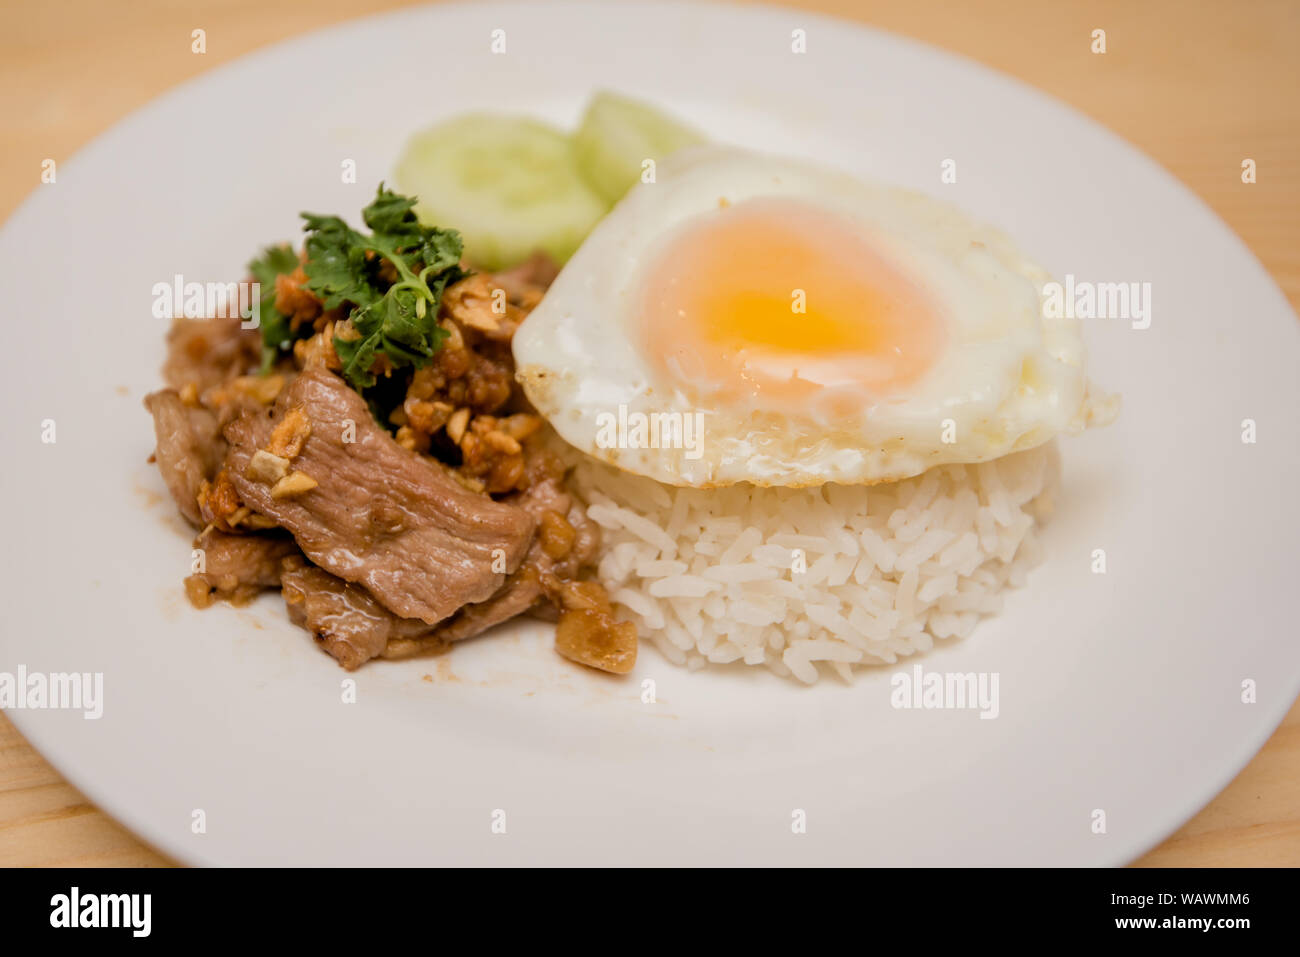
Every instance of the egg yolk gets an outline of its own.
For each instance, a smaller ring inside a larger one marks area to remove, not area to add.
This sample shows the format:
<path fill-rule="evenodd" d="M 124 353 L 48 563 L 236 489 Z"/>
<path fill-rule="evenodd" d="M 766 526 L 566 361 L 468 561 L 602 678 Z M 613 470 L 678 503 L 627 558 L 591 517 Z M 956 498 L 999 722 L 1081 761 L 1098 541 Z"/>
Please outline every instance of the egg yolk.
<path fill-rule="evenodd" d="M 933 299 L 873 245 L 867 233 L 843 215 L 794 199 L 762 198 L 720 208 L 689 223 L 661 247 L 646 275 L 638 316 L 640 345 L 662 374 L 689 395 L 734 401 L 749 399 L 775 408 L 790 401 L 831 400 L 837 413 L 849 413 L 863 398 L 886 397 L 906 388 L 933 366 L 945 342 L 944 324 Z"/>

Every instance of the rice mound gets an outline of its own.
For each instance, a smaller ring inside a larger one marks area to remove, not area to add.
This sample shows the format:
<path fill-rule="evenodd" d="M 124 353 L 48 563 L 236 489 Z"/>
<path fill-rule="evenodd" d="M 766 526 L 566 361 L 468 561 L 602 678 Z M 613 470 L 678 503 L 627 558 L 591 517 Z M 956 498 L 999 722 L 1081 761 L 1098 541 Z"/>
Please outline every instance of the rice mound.
<path fill-rule="evenodd" d="M 1057 449 L 1054 442 L 985 463 L 937 467 L 909 480 L 867 487 L 831 484 L 803 489 L 765 488 L 744 484 L 716 489 L 679 488 L 627 473 L 583 456 L 572 477 L 589 517 L 604 529 L 603 553 L 596 574 L 620 612 L 672 662 L 694 668 L 740 661 L 812 684 L 827 667 L 849 682 L 853 666 L 886 664 L 932 647 L 934 639 L 968 636 L 982 616 L 1000 612 L 1006 586 L 1020 587 L 1042 555 L 1034 531 L 1048 515 L 1060 471 Z"/>

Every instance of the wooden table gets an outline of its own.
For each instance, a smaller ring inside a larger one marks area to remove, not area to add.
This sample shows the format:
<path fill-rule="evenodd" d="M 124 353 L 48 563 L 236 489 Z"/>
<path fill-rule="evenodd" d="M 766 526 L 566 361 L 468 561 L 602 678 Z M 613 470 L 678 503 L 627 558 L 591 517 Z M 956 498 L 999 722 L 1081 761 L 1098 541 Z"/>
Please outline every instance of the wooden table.
<path fill-rule="evenodd" d="M 789 4 L 865 21 L 963 54 L 1027 81 L 1082 110 L 1142 148 L 1202 197 L 1247 242 L 1296 307 L 1300 302 L 1300 110 L 1294 63 L 1300 44 L 1300 5 L 1284 0 L 1230 4 L 1168 0 L 1044 3 L 1035 0 L 870 2 L 806 0 Z M 41 4 L 4 0 L 0 44 L 0 216 L 6 217 L 36 187 L 43 158 L 65 159 L 86 141 L 181 80 L 294 34 L 354 16 L 361 5 L 343 0 L 198 0 L 182 4 L 158 0 L 106 3 L 95 0 L 49 0 Z M 1300 865 L 1300 706 L 1295 706 L 1266 746 L 1232 784 L 1186 826 L 1138 863 L 1146 865 Z M 0 865 L 153 865 L 167 863 L 74 791 L 0 715 Z M 1257 162 L 1258 184 L 1243 186 L 1239 169 L 1246 156 Z M 191 30 L 206 30 L 207 54 L 191 53 Z M 1106 30 L 1107 53 L 1090 52 L 1092 30 Z M 392 0 L 369 0 L 366 11 L 403 5 Z"/>

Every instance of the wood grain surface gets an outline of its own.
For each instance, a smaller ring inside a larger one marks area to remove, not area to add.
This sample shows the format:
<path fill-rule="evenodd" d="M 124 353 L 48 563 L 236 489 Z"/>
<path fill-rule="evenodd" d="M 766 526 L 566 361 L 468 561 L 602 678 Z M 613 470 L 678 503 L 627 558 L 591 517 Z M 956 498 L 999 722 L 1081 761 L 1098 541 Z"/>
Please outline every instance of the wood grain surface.
<path fill-rule="evenodd" d="M 1295 65 L 1300 49 L 1300 2 L 1077 2 L 922 0 L 895 3 L 795 0 L 786 4 L 870 23 L 971 57 L 1059 97 L 1136 144 L 1199 195 L 1243 238 L 1287 295 L 1294 309 L 1300 302 L 1300 110 Z M 217 0 L 105 2 L 101 0 L 0 0 L 0 216 L 6 218 L 39 184 L 40 163 L 47 157 L 64 160 L 91 138 L 177 83 L 248 52 L 314 28 L 404 4 L 387 0 Z M 1155 866 L 1300 866 L 1300 706 L 1293 706 L 1286 720 L 1245 770 L 1194 819 L 1137 863 Z M 160 865 L 170 863 L 95 808 L 28 745 L 5 717 L 0 716 L 0 865 Z M 1241 183 L 1241 162 L 1247 157 L 1257 161 L 1258 183 Z M 1089 51 L 1092 30 L 1105 29 L 1108 51 L 1102 56 Z M 207 53 L 191 53 L 191 30 L 207 33 Z"/>

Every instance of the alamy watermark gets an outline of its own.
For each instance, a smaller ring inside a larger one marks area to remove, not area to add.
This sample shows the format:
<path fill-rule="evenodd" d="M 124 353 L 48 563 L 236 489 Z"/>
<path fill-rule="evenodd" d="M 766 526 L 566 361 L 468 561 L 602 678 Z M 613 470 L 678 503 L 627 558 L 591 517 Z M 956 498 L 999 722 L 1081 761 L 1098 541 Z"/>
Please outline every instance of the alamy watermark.
<path fill-rule="evenodd" d="M 891 688 L 890 703 L 894 709 L 943 710 L 978 710 L 980 719 L 996 719 L 1000 713 L 999 694 L 999 673 L 924 672 L 920 665 L 915 665 L 910 672 L 902 671 L 892 674 L 890 682 Z"/>
<path fill-rule="evenodd" d="M 188 281 L 180 274 L 175 274 L 170 282 L 156 282 L 152 288 L 153 302 L 152 313 L 158 319 L 173 319 L 181 317 L 193 319 L 238 317 L 241 321 L 241 328 L 250 329 L 259 327 L 261 296 L 260 283 L 252 280 L 235 282 L 208 282 Z"/>
<path fill-rule="evenodd" d="M 1133 329 L 1148 329 L 1151 323 L 1151 282 L 1103 282 L 1077 281 L 1072 274 L 1067 274 L 1064 284 L 1053 281 L 1045 284 L 1042 290 L 1042 315 L 1046 318 L 1111 319 L 1130 320 Z"/>
<path fill-rule="evenodd" d="M 0 710 L 23 709 L 82 710 L 86 720 L 97 720 L 103 715 L 103 673 L 29 672 L 25 665 L 19 665 L 15 673 L 0 671 Z"/>
<path fill-rule="evenodd" d="M 152 895 L 148 893 L 95 894 L 82 892 L 78 886 L 72 886 L 67 894 L 55 894 L 50 900 L 51 911 L 49 921 L 52 928 L 113 928 L 130 929 L 134 938 L 148 937 L 151 932 L 151 913 Z"/>
<path fill-rule="evenodd" d="M 702 412 L 654 412 L 650 413 L 630 412 L 625 404 L 619 404 L 617 413 L 601 411 L 596 418 L 597 429 L 596 444 L 603 449 L 683 449 L 686 459 L 697 460 L 703 456 L 704 416 Z"/>

